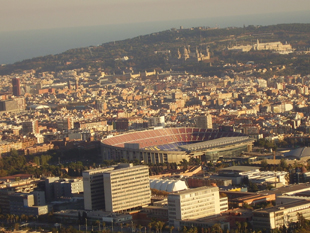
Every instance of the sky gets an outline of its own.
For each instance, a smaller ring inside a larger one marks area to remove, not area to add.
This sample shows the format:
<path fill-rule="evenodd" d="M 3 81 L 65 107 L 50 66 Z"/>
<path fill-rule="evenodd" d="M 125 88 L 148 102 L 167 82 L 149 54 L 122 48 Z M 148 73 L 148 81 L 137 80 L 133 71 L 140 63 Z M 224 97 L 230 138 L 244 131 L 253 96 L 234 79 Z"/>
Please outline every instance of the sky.
<path fill-rule="evenodd" d="M 245 15 L 293 12 L 304 11 L 310 11 L 310 0 L 209 0 L 0 0 L 0 32 L 11 31 L 76 27 L 144 22 L 152 22 L 183 19 L 189 19 L 215 17 L 221 17 Z"/>

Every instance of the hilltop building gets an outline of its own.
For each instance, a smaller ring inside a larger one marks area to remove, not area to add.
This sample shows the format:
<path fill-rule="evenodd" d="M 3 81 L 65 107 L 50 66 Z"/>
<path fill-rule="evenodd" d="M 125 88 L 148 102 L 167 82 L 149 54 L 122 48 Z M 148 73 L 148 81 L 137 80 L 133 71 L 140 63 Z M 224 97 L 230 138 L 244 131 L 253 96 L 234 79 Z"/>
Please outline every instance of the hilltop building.
<path fill-rule="evenodd" d="M 258 43 L 251 45 L 237 45 L 230 48 L 227 48 L 228 50 L 233 51 L 249 52 L 251 50 L 259 51 L 266 50 L 275 51 L 279 53 L 284 54 L 293 52 L 293 49 L 291 45 L 286 43 L 284 44 L 278 41 L 279 42 L 274 42 L 260 43 L 258 39 L 257 42 Z"/>
<path fill-rule="evenodd" d="M 183 47 L 183 52 L 180 52 L 180 49 L 178 49 L 178 54 L 177 58 L 180 60 L 187 61 L 194 61 L 199 62 L 207 60 L 210 60 L 210 56 L 209 47 L 207 47 L 205 53 L 204 53 L 198 49 L 198 47 L 197 46 L 195 52 L 191 52 L 190 47 L 189 45 Z"/>

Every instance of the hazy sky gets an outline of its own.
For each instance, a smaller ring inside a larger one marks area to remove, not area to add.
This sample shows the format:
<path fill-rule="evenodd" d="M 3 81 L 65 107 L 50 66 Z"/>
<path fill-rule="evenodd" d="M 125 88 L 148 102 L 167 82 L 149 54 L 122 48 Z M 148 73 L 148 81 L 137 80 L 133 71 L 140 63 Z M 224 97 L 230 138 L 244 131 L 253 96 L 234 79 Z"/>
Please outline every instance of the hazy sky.
<path fill-rule="evenodd" d="M 98 25 L 128 23 L 154 21 L 202 18 L 224 16 L 259 14 L 278 12 L 310 11 L 310 0 L 209 0 L 0 0 L 0 31 L 8 31 L 38 29 L 44 29 L 66 27 L 74 27 Z"/>

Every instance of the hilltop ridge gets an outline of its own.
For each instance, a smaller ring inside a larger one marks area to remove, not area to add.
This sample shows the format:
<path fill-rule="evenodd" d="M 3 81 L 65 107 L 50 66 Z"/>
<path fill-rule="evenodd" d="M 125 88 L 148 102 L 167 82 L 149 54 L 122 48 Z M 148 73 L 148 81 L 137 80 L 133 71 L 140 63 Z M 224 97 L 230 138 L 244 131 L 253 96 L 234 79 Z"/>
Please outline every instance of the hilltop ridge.
<path fill-rule="evenodd" d="M 265 41 L 278 41 L 291 44 L 296 50 L 307 50 L 310 46 L 309 36 L 310 34 L 310 24 L 277 24 L 279 25 L 261 26 L 234 27 L 219 29 L 215 28 L 201 27 L 182 29 L 174 29 L 139 36 L 129 39 L 118 41 L 105 43 L 98 46 L 93 46 L 68 50 L 59 54 L 33 58 L 0 67 L 0 75 L 9 74 L 13 72 L 17 73 L 26 70 L 33 69 L 39 72 L 78 69 L 92 69 L 101 70 L 107 73 L 121 73 L 126 71 L 143 72 L 146 70 L 167 70 L 171 69 L 178 70 L 187 70 L 193 72 L 210 72 L 214 74 L 219 72 L 216 68 L 220 62 L 229 62 L 253 60 L 256 62 L 264 62 L 266 56 L 274 62 L 279 59 L 283 62 L 284 57 L 275 56 L 271 53 L 245 53 L 227 52 L 227 48 L 237 44 L 240 45 L 252 44 L 258 39 Z M 193 62 L 179 63 L 175 61 L 178 56 L 178 52 L 185 47 L 191 48 L 192 52 L 197 49 L 204 51 L 207 47 L 210 49 L 212 68 L 209 62 Z M 304 70 L 303 62 L 298 62 L 298 67 L 302 67 L 301 72 Z M 291 58 L 294 55 L 287 55 Z"/>

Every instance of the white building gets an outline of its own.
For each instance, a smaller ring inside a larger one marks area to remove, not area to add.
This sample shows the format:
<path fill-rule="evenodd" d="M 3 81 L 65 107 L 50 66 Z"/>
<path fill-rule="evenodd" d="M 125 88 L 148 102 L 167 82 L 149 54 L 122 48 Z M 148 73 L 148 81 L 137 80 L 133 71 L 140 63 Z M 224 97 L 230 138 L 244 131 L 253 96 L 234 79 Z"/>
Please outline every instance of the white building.
<path fill-rule="evenodd" d="M 161 179 L 150 179 L 150 188 L 152 189 L 156 189 L 161 191 L 172 192 L 184 190 L 188 189 L 188 188 L 185 181 L 179 180 Z"/>
<path fill-rule="evenodd" d="M 201 187 L 193 189 L 190 189 L 169 194 L 168 197 L 168 211 L 169 225 L 174 225 L 175 228 L 179 227 L 179 221 L 185 220 L 196 219 L 205 217 L 218 215 L 220 212 L 220 204 L 219 191 L 218 187 L 204 186 L 206 187 Z"/>
<path fill-rule="evenodd" d="M 112 212 L 121 212 L 140 207 L 146 206 L 151 203 L 151 194 L 149 180 L 149 171 L 148 166 L 141 165 L 137 166 L 133 166 L 133 164 L 118 164 L 120 165 L 107 168 L 103 168 L 87 170 L 83 172 L 84 200 L 84 210 L 102 210 Z"/>

